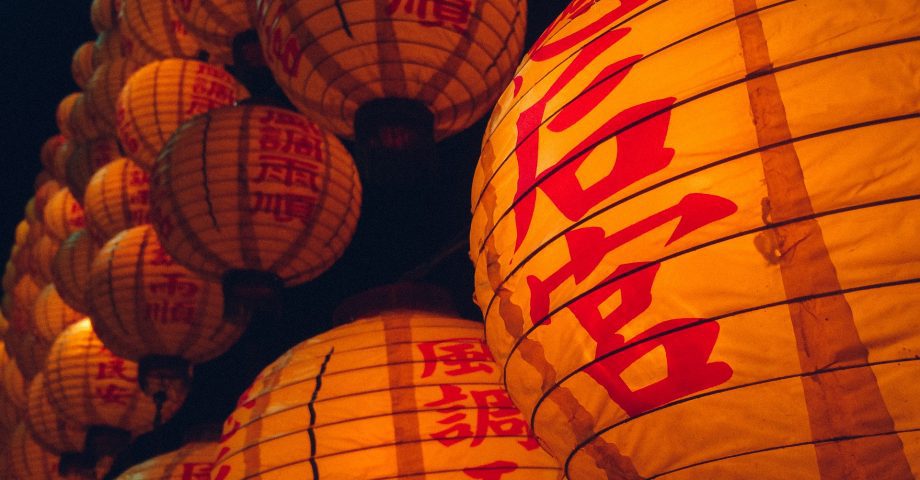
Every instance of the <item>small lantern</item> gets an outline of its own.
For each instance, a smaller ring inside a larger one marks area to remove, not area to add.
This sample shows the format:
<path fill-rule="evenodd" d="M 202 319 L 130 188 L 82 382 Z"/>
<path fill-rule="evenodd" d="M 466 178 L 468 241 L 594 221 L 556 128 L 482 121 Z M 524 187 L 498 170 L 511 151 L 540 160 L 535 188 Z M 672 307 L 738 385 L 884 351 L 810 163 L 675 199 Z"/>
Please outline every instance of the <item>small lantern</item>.
<path fill-rule="evenodd" d="M 89 310 L 86 297 L 87 288 L 89 283 L 89 274 L 93 260 L 99 248 L 94 242 L 92 238 L 83 228 L 71 234 L 61 245 L 52 263 L 52 277 L 57 290 L 62 299 L 73 309 L 84 314 L 88 314 Z"/>
<path fill-rule="evenodd" d="M 116 26 L 121 5 L 121 0 L 93 0 L 90 9 L 90 19 L 94 29 L 99 34 L 112 29 Z"/>
<path fill-rule="evenodd" d="M 116 140 L 112 137 L 101 137 L 78 146 L 68 160 L 65 170 L 66 184 L 76 201 L 82 205 L 86 187 L 92 175 L 102 167 L 120 156 Z"/>
<path fill-rule="evenodd" d="M 175 9 L 178 16 L 189 33 L 199 39 L 202 45 L 208 52 L 210 56 L 209 60 L 213 63 L 232 64 L 234 39 L 240 34 L 253 28 L 251 23 L 249 2 L 242 2 L 231 0 L 174 0 Z"/>
<path fill-rule="evenodd" d="M 49 172 L 53 177 L 63 179 L 63 167 L 58 171 L 55 167 L 58 150 L 62 148 L 67 139 L 63 134 L 57 134 L 48 138 L 43 144 L 40 151 L 40 161 L 45 170 Z M 59 173 L 61 176 L 57 177 Z"/>
<path fill-rule="evenodd" d="M 94 53 L 93 55 L 94 65 L 97 69 L 102 66 L 123 58 L 129 58 L 135 63 L 142 65 L 148 62 L 137 58 L 131 55 L 134 49 L 133 44 L 123 36 L 119 27 L 100 33 L 94 43 Z"/>
<path fill-rule="evenodd" d="M 142 66 L 129 57 L 113 59 L 99 66 L 88 81 L 85 93 L 88 102 L 104 127 L 105 133 L 113 136 L 117 135 L 117 128 L 116 105 L 120 92 L 132 74 Z"/>
<path fill-rule="evenodd" d="M 71 193 L 68 188 L 62 188 L 53 194 L 45 206 L 43 218 L 47 233 L 53 237 L 56 241 L 62 241 L 67 238 L 75 231 L 81 229 L 85 226 L 85 217 L 82 206 Z"/>
<path fill-rule="evenodd" d="M 24 376 L 15 360 L 9 351 L 7 343 L 0 341 L 0 430 L 12 431 L 21 418 L 26 406 L 26 392 L 27 384 Z"/>
<path fill-rule="evenodd" d="M 57 336 L 70 325 L 83 319 L 85 315 L 71 308 L 59 295 L 56 287 L 53 283 L 49 283 L 41 290 L 34 304 L 33 317 L 33 332 L 39 341 L 49 345 L 53 343 Z"/>
<path fill-rule="evenodd" d="M 149 202 L 150 180 L 148 172 L 127 158 L 120 158 L 98 170 L 89 181 L 84 200 L 84 206 L 87 228 L 98 242 L 106 242 L 120 232 L 129 228 L 150 223 L 149 216 Z"/>
<path fill-rule="evenodd" d="M 53 281 L 51 269 L 53 261 L 61 242 L 55 238 L 47 234 L 42 234 L 39 238 L 31 243 L 28 253 L 29 257 L 29 265 L 28 272 L 31 274 L 37 285 L 43 286 Z"/>
<path fill-rule="evenodd" d="M 71 65 L 71 73 L 75 83 L 82 89 L 85 88 L 86 84 L 93 73 L 94 68 L 93 61 L 93 41 L 87 41 L 82 44 L 73 54 Z"/>
<path fill-rule="evenodd" d="M 198 40 L 187 32 L 176 13 L 173 1 L 161 0 L 121 0 L 121 8 L 118 19 L 119 30 L 132 45 L 131 56 L 142 64 L 165 58 L 197 58 L 201 49 Z"/>

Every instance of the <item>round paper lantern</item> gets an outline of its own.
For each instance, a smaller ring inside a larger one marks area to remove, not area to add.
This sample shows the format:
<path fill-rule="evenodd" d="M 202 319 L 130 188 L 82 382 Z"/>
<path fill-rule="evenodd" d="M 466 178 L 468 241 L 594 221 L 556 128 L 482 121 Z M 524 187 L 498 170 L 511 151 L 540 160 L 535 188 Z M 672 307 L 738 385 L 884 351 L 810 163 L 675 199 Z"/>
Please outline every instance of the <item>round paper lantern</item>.
<path fill-rule="evenodd" d="M 913 478 L 920 469 L 920 406 L 917 402 L 920 343 L 916 196 L 919 182 L 916 43 L 920 20 L 914 8 L 899 1 L 765 4 L 739 0 L 705 7 L 687 2 L 573 2 L 531 51 L 492 115 L 473 189 L 472 257 L 476 263 L 476 298 L 486 317 L 489 344 L 503 366 L 509 391 L 551 453 L 565 463 L 567 478 L 748 479 Z"/>
<path fill-rule="evenodd" d="M 14 244 L 23 244 L 26 240 L 28 236 L 29 226 L 28 222 L 24 219 L 17 223 L 14 233 Z"/>
<path fill-rule="evenodd" d="M 38 340 L 30 330 L 25 332 L 17 333 L 7 336 L 7 345 L 8 351 L 15 361 L 22 375 L 27 381 L 34 377 L 36 374 L 44 369 L 47 356 L 50 346 Z"/>
<path fill-rule="evenodd" d="M 104 127 L 105 132 L 114 136 L 117 132 L 116 105 L 120 92 L 132 74 L 142 66 L 129 57 L 113 59 L 109 62 L 99 66 L 88 81 L 85 93 L 88 102 Z"/>
<path fill-rule="evenodd" d="M 4 453 L 7 458 L 8 478 L 12 480 L 62 480 L 66 477 L 58 475 L 59 457 L 45 449 L 32 438 L 24 424 L 20 424 L 13 433 L 9 445 Z"/>
<path fill-rule="evenodd" d="M 59 103 L 56 110 L 55 118 L 58 129 L 66 138 L 73 138 L 74 135 L 71 123 L 72 112 L 77 99 L 82 96 L 82 92 L 74 92 L 63 98 Z"/>
<path fill-rule="evenodd" d="M 143 60 L 133 56 L 134 46 L 121 32 L 119 28 L 114 28 L 100 33 L 94 44 L 94 65 L 97 69 L 104 65 L 126 57 L 141 65 L 148 63 L 148 60 Z"/>
<path fill-rule="evenodd" d="M 255 22 L 267 62 L 279 84 L 297 107 L 340 136 L 355 138 L 357 117 L 365 116 L 374 123 L 368 130 L 386 129 L 411 116 L 427 117 L 427 135 L 440 139 L 465 129 L 484 115 L 513 74 L 522 48 L 526 17 L 526 1 L 474 2 L 417 2 L 413 0 L 336 2 L 332 0 L 305 1 L 258 0 Z M 395 102 L 379 101 L 386 98 Z"/>
<path fill-rule="evenodd" d="M 85 230 L 81 229 L 74 232 L 62 243 L 52 263 L 52 278 L 59 295 L 73 309 L 84 314 L 88 314 L 89 308 L 87 304 L 86 295 L 90 269 L 99 247 L 95 244 L 92 238 Z"/>
<path fill-rule="evenodd" d="M 202 45 L 210 55 L 210 61 L 225 64 L 233 64 L 233 48 L 234 40 L 239 34 L 252 29 L 250 14 L 250 2 L 242 2 L 231 0 L 174 0 L 175 10 L 178 16 L 189 33 L 200 40 Z"/>
<path fill-rule="evenodd" d="M 86 429 L 70 422 L 59 414 L 52 406 L 49 399 L 44 373 L 40 373 L 33 378 L 28 390 L 28 396 L 25 421 L 27 427 L 34 440 L 47 450 L 58 455 L 71 452 L 75 453 L 83 450 L 86 438 Z"/>
<path fill-rule="evenodd" d="M 89 41 L 82 44 L 74 53 L 72 58 L 71 69 L 72 77 L 77 85 L 82 89 L 85 87 L 87 82 L 92 75 L 94 70 L 93 59 L 93 41 Z"/>
<path fill-rule="evenodd" d="M 29 249 L 29 271 L 38 286 L 43 286 L 53 281 L 52 272 L 52 265 L 53 261 L 61 242 L 55 238 L 46 234 L 42 234 L 38 239 L 32 242 Z"/>
<path fill-rule="evenodd" d="M 9 331 L 10 325 L 4 314 L 0 311 L 0 339 L 2 339 L 7 333 Z"/>
<path fill-rule="evenodd" d="M 120 153 L 115 139 L 111 137 L 102 137 L 77 146 L 68 161 L 65 170 L 66 184 L 76 201 L 82 205 L 85 190 L 92 175 L 103 166 L 118 158 Z"/>
<path fill-rule="evenodd" d="M 72 194 L 69 188 L 62 188 L 52 195 L 45 206 L 43 218 L 47 233 L 57 240 L 61 241 L 67 238 L 75 231 L 85 226 L 85 216 L 82 207 Z"/>
<path fill-rule="evenodd" d="M 149 216 L 149 202 L 150 180 L 149 173 L 128 158 L 120 158 L 98 170 L 91 179 L 85 193 L 84 204 L 87 228 L 98 241 L 106 242 L 118 233 L 129 228 L 150 223 Z"/>
<path fill-rule="evenodd" d="M 188 119 L 212 109 L 235 104 L 238 99 L 245 96 L 245 89 L 227 72 L 220 67 L 193 60 L 167 59 L 148 64 L 132 75 L 121 92 L 117 103 L 118 135 L 125 152 L 143 168 L 151 169 L 160 151 L 175 130 Z"/>
<path fill-rule="evenodd" d="M 96 32 L 100 34 L 115 27 L 121 6 L 121 0 L 93 0 L 91 4 L 90 13 L 90 20 Z"/>
<path fill-rule="evenodd" d="M 225 288 L 249 284 L 293 286 L 316 277 L 335 262 L 347 246 L 356 226 L 360 205 L 360 183 L 350 156 L 339 140 L 302 115 L 278 108 L 252 105 L 215 110 L 192 119 L 176 133 L 164 150 L 153 173 L 151 191 L 152 219 L 166 250 L 190 269 L 214 279 L 224 279 Z M 227 296 L 236 297 L 247 293 L 243 289 Z"/>
<path fill-rule="evenodd" d="M 116 355 L 140 362 L 142 385 L 149 395 L 161 392 L 173 395 L 172 390 L 187 388 L 189 365 L 209 360 L 225 352 L 243 334 L 249 318 L 225 321 L 223 317 L 223 297 L 220 283 L 205 280 L 174 261 L 162 247 L 150 224 L 122 231 L 103 246 L 92 265 L 88 294 L 93 326 L 104 343 Z"/>
<path fill-rule="evenodd" d="M 56 120 L 58 128 L 66 137 L 77 140 L 84 141 L 95 139 L 102 135 L 103 130 L 100 128 L 99 121 L 92 112 L 88 109 L 85 96 L 83 92 L 75 92 L 64 98 L 59 104 L 56 113 Z"/>
<path fill-rule="evenodd" d="M 138 369 L 136 363 L 117 356 L 107 349 L 96 335 L 88 318 L 72 325 L 59 335 L 49 354 L 45 374 L 50 401 L 58 413 L 80 427 L 87 428 L 90 438 L 87 442 L 89 452 L 96 455 L 112 451 L 111 447 L 124 447 L 130 439 L 131 434 L 139 434 L 154 428 L 155 418 L 161 414 L 164 420 L 171 417 L 185 399 L 167 399 L 161 409 L 141 391 L 137 382 Z M 102 449 L 99 443 L 107 443 L 121 441 L 121 445 L 105 445 Z"/>
<path fill-rule="evenodd" d="M 150 459 L 132 467 L 117 477 L 117 480 L 172 480 L 205 479 L 209 477 L 217 451 L 217 443 L 194 442 L 187 444 L 179 449 Z"/>
<path fill-rule="evenodd" d="M 17 363 L 8 350 L 8 343 L 0 342 L 0 430 L 12 431 L 21 418 L 26 406 L 26 393 L 27 383 Z"/>
<path fill-rule="evenodd" d="M 43 288 L 35 301 L 33 313 L 33 332 L 39 341 L 51 345 L 59 334 L 70 325 L 82 319 L 86 316 L 75 310 L 65 303 L 59 294 L 55 285 L 51 283 Z"/>
<path fill-rule="evenodd" d="M 43 144 L 40 151 L 40 160 L 45 170 L 49 172 L 53 177 L 58 178 L 57 173 L 63 173 L 63 169 L 58 172 L 54 165 L 56 164 L 57 153 L 63 146 L 68 139 L 62 134 L 57 134 L 48 138 Z M 63 179 L 63 175 L 59 178 Z"/>
<path fill-rule="evenodd" d="M 9 293 L 9 302 L 5 301 L 3 305 L 4 313 L 15 331 L 22 332 L 30 331 L 32 323 L 32 309 L 37 298 L 41 290 L 42 286 L 38 284 L 32 275 L 26 273 L 19 276 L 18 280 L 13 288 Z"/>
<path fill-rule="evenodd" d="M 131 43 L 131 56 L 143 64 L 154 60 L 174 57 L 183 58 L 196 58 L 201 48 L 197 39 L 188 33 L 176 13 L 173 1 L 165 0 L 121 0 L 121 7 L 118 19 L 119 28 L 125 39 Z"/>
<path fill-rule="evenodd" d="M 299 344 L 263 371 L 239 401 L 237 408 L 224 423 L 224 433 L 212 477 L 225 479 L 352 478 L 559 479 L 558 465 L 541 448 L 500 384 L 500 366 L 495 364 L 482 338 L 482 324 L 444 315 L 410 310 L 384 312 L 335 329 Z"/>

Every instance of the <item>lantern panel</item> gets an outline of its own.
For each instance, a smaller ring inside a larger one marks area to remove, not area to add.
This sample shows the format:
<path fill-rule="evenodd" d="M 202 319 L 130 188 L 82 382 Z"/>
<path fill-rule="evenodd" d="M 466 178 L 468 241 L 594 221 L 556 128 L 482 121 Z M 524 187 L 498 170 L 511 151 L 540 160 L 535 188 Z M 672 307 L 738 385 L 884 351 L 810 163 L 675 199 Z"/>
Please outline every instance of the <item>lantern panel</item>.
<path fill-rule="evenodd" d="M 43 372 L 33 378 L 28 390 L 27 412 L 25 416 L 25 422 L 29 432 L 37 443 L 49 451 L 58 454 L 83 451 L 86 438 L 86 429 L 71 423 L 61 416 L 57 412 L 51 405 Z"/>
<path fill-rule="evenodd" d="M 87 187 L 84 204 L 87 228 L 99 242 L 106 242 L 120 232 L 129 228 L 149 223 L 149 202 L 150 180 L 149 174 L 135 163 L 127 158 L 120 158 L 102 168 L 94 174 Z"/>
<path fill-rule="evenodd" d="M 173 1 L 149 0 L 121 0 L 121 8 L 118 19 L 119 29 L 130 44 L 131 56 L 142 64 L 156 60 L 174 57 L 179 58 L 194 58 L 198 56 L 200 48 L 198 40 L 188 33 L 177 15 Z"/>
<path fill-rule="evenodd" d="M 89 311 L 86 298 L 87 287 L 89 283 L 89 274 L 92 263 L 99 249 L 91 237 L 85 230 L 81 229 L 74 232 L 62 243 L 52 263 L 52 277 L 56 288 L 62 299 L 73 309 L 87 315 Z"/>
<path fill-rule="evenodd" d="M 58 473 L 59 457 L 44 448 L 32 438 L 25 425 L 21 423 L 13 433 L 9 445 L 4 453 L 7 458 L 9 478 L 19 480 L 29 479 L 42 480 L 62 480 Z"/>
<path fill-rule="evenodd" d="M 184 480 L 192 478 L 207 478 L 212 469 L 217 450 L 217 443 L 194 442 L 185 445 L 179 449 L 150 459 L 132 467 L 120 475 L 117 480 Z"/>

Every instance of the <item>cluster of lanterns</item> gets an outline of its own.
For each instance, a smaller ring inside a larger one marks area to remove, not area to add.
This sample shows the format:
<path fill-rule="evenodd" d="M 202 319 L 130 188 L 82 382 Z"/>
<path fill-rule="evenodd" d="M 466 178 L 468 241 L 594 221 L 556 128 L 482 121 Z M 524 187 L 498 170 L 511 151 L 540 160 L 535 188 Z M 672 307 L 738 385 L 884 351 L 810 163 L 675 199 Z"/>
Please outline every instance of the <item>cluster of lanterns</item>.
<path fill-rule="evenodd" d="M 194 365 L 220 356 L 241 336 L 255 311 L 278 303 L 277 291 L 315 279 L 341 257 L 358 223 L 362 187 L 354 160 L 338 137 L 356 141 L 364 162 L 376 151 L 425 153 L 436 141 L 468 127 L 494 105 L 472 189 L 471 257 L 475 265 L 475 295 L 487 325 L 457 318 L 427 289 L 392 287 L 358 297 L 340 311 L 343 324 L 294 347 L 262 371 L 226 420 L 219 441 L 196 442 L 126 470 L 123 479 L 361 478 L 542 479 L 738 478 L 916 478 L 920 473 L 920 386 L 910 380 L 920 374 L 920 257 L 917 252 L 918 121 L 917 50 L 920 16 L 910 1 L 726 3 L 573 0 L 519 64 L 526 2 L 469 2 L 289 0 L 94 0 L 90 15 L 100 38 L 77 48 L 71 65 L 81 91 L 63 98 L 56 113 L 60 132 L 42 147 L 40 173 L 4 273 L 0 336 L 0 477 L 5 478 L 101 478 L 122 446 L 172 417 L 185 400 Z M 255 80 L 270 71 L 276 91 Z"/>

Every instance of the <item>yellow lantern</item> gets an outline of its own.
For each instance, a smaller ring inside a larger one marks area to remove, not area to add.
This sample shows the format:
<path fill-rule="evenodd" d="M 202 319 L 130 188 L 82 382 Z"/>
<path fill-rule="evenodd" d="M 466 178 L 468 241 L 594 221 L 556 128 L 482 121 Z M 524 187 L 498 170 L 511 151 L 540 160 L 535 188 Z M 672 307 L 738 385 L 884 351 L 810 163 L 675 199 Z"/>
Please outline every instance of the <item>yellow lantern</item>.
<path fill-rule="evenodd" d="M 119 29 L 124 37 L 131 45 L 131 56 L 143 64 L 154 60 L 174 57 L 183 58 L 196 58 L 201 48 L 197 39 L 188 33 L 176 13 L 173 1 L 159 0 L 121 0 L 121 7 L 118 19 Z"/>
<path fill-rule="evenodd" d="M 121 0 L 93 0 L 91 4 L 90 13 L 90 19 L 95 31 L 100 34 L 115 27 L 121 6 Z"/>
<path fill-rule="evenodd" d="M 242 2 L 231 0 L 174 0 L 175 10 L 179 18 L 189 33 L 200 40 L 201 44 L 209 53 L 211 62 L 226 64 L 233 64 L 233 46 L 234 40 L 239 34 L 252 29 L 249 2 Z"/>
<path fill-rule="evenodd" d="M 85 93 L 88 102 L 104 127 L 105 133 L 115 136 L 117 132 L 116 105 L 120 92 L 132 74 L 142 66 L 128 56 L 114 59 L 99 66 L 88 81 Z"/>
<path fill-rule="evenodd" d="M 75 82 L 81 89 L 85 88 L 87 82 L 92 75 L 94 70 L 93 59 L 93 41 L 88 41 L 80 45 L 73 55 L 71 65 L 71 70 L 72 76 Z"/>
<path fill-rule="evenodd" d="M 920 21 L 916 6 L 898 2 L 734 2 L 573 2 L 528 55 L 491 118 L 474 184 L 471 254 L 476 264 L 476 298 L 486 317 L 489 344 L 504 367 L 506 386 L 550 452 L 565 464 L 567 478 L 749 479 L 913 478 L 920 470 L 920 386 L 913 380 L 920 371 L 920 318 L 918 314 L 917 186 L 920 182 L 916 42 Z"/>
<path fill-rule="evenodd" d="M 484 115 L 510 79 L 517 64 L 523 43 L 526 17 L 526 1 L 493 1 L 417 2 L 413 0 L 394 0 L 387 2 L 364 0 L 346 2 L 305 0 L 292 1 L 258 0 L 253 24 L 259 34 L 266 60 L 280 86 L 298 108 L 338 135 L 349 138 L 377 135 L 385 145 L 388 137 L 401 137 L 392 132 L 393 126 L 412 117 L 421 117 L 429 136 L 440 139 L 465 129 Z M 371 123 L 362 128 L 362 116 Z"/>
<path fill-rule="evenodd" d="M 85 217 L 82 206 L 71 193 L 69 188 L 62 188 L 52 195 L 45 206 L 43 218 L 47 233 L 57 240 L 61 241 L 67 238 L 75 231 L 85 226 Z"/>
<path fill-rule="evenodd" d="M 185 445 L 179 449 L 150 459 L 132 467 L 117 477 L 117 480 L 178 480 L 205 479 L 209 477 L 217 451 L 217 443 L 193 442 Z"/>
<path fill-rule="evenodd" d="M 55 285 L 51 283 L 43 288 L 35 301 L 33 313 L 33 332 L 38 340 L 49 345 L 53 343 L 59 334 L 70 325 L 83 319 L 85 315 L 71 308 L 60 296 Z"/>
<path fill-rule="evenodd" d="M 120 153 L 116 140 L 112 137 L 102 137 L 79 145 L 68 160 L 65 170 L 66 184 L 76 201 L 82 205 L 85 191 L 91 177 L 97 170 L 119 157 Z"/>
<path fill-rule="evenodd" d="M 99 249 L 91 237 L 85 230 L 81 229 L 74 232 L 62 243 L 52 263 L 52 278 L 59 295 L 73 309 L 84 314 L 88 314 L 89 310 L 86 297 L 87 286 L 89 282 L 89 274 L 92 263 Z"/>
<path fill-rule="evenodd" d="M 3 477 L 13 480 L 65 480 L 58 474 L 59 460 L 58 456 L 45 449 L 32 438 L 24 424 L 20 424 L 13 433 L 8 447 L 3 453 L 7 458 L 8 477 Z"/>
<path fill-rule="evenodd" d="M 126 153 L 143 168 L 150 170 L 162 148 L 176 129 L 188 119 L 215 108 L 232 105 L 245 96 L 245 89 L 227 72 L 220 67 L 193 60 L 168 59 L 148 64 L 133 74 L 123 88 L 117 101 L 118 136 Z"/>
<path fill-rule="evenodd" d="M 28 390 L 28 395 L 25 422 L 29 432 L 37 443 L 49 451 L 58 454 L 73 452 L 81 452 L 84 447 L 87 432 L 85 428 L 70 422 L 59 414 L 52 406 L 49 398 L 44 374 L 40 373 L 33 378 Z"/>
<path fill-rule="evenodd" d="M 164 421 L 173 415 L 184 399 L 167 399 L 162 405 L 157 405 L 141 391 L 137 383 L 138 369 L 137 364 L 115 355 L 107 349 L 96 335 L 88 318 L 72 325 L 59 335 L 51 349 L 45 371 L 48 392 L 51 403 L 59 414 L 75 424 L 88 430 L 87 452 L 96 456 L 103 455 L 126 445 L 132 434 L 139 434 L 151 430 L 161 414 Z"/>
<path fill-rule="evenodd" d="M 225 297 L 258 299 L 262 290 L 296 285 L 316 277 L 335 262 L 347 246 L 355 229 L 359 212 L 361 186 L 351 157 L 338 139 L 304 116 L 279 108 L 252 105 L 214 110 L 190 120 L 173 137 L 159 158 L 151 180 L 151 217 L 166 250 L 188 268 L 210 278 L 224 280 Z"/>
<path fill-rule="evenodd" d="M 266 480 L 298 478 L 368 478 L 558 479 L 559 467 L 541 448 L 500 384 L 500 366 L 495 363 L 484 343 L 482 324 L 441 314 L 395 309 L 356 321 L 308 340 L 288 351 L 259 375 L 226 422 L 212 478 L 226 479 L 259 478 Z"/>
<path fill-rule="evenodd" d="M 103 246 L 94 261 L 91 269 L 88 296 L 93 326 L 105 345 L 117 355 L 140 363 L 141 385 L 149 395 L 166 394 L 178 398 L 174 392 L 186 389 L 191 364 L 207 361 L 225 352 L 244 331 L 249 319 L 245 318 L 225 321 L 222 314 L 224 300 L 219 283 L 207 281 L 175 262 L 163 248 L 150 225 L 143 225 L 121 232 Z"/>
<path fill-rule="evenodd" d="M 129 228 L 150 223 L 149 216 L 149 202 L 150 180 L 149 173 L 128 158 L 120 158 L 98 170 L 90 180 L 85 193 L 84 204 L 87 228 L 98 241 L 106 242 L 118 233 Z"/>

